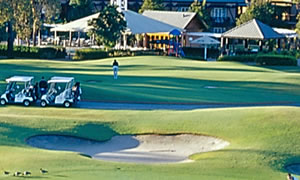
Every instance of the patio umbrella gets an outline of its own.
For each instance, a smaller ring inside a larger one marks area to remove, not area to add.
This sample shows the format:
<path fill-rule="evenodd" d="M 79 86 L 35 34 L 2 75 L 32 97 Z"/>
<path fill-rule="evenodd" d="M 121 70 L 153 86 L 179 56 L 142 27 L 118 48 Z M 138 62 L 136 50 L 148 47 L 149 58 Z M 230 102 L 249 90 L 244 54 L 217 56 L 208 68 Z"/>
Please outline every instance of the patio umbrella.
<path fill-rule="evenodd" d="M 210 45 L 216 45 L 220 44 L 220 41 L 217 40 L 208 36 L 205 36 L 198 38 L 190 42 L 194 44 L 199 44 L 204 46 L 204 58 L 206 61 L 207 57 L 207 47 Z"/>

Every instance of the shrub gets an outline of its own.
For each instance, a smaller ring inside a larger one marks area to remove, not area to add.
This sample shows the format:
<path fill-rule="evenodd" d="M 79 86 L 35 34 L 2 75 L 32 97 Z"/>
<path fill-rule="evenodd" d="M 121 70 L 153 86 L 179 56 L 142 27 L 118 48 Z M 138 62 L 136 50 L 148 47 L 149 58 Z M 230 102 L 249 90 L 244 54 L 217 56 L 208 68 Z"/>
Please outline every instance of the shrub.
<path fill-rule="evenodd" d="M 35 58 L 48 59 L 59 58 L 63 58 L 67 55 L 66 54 L 65 48 L 59 47 L 53 47 L 41 48 L 37 47 L 19 46 L 14 46 L 13 51 L 14 56 L 16 57 Z M 0 54 L 6 56 L 7 45 L 1 45 L 0 48 Z"/>
<path fill-rule="evenodd" d="M 256 58 L 256 63 L 257 63 L 261 65 L 276 66 L 295 66 L 297 65 L 297 61 L 295 57 L 294 56 L 278 55 L 274 55 L 267 54 L 263 55 L 258 55 Z"/>
<path fill-rule="evenodd" d="M 111 50 L 107 52 L 107 51 L 100 49 L 96 49 L 88 48 L 86 49 L 79 49 L 75 51 L 75 55 L 73 58 L 73 60 L 80 60 L 97 59 L 101 59 L 109 57 L 121 57 L 132 56 L 151 55 L 163 55 L 163 50 L 145 50 L 147 51 L 141 50 L 137 51 L 123 50 Z"/>
<path fill-rule="evenodd" d="M 59 47 L 47 47 L 45 48 L 40 48 L 39 47 L 38 52 L 40 56 L 40 58 L 50 59 L 57 58 L 65 58 L 66 54 L 67 56 L 65 48 Z"/>
<path fill-rule="evenodd" d="M 186 58 L 199 59 L 204 59 L 204 48 L 187 47 L 183 47 L 183 50 L 185 54 Z M 208 48 L 207 51 L 207 57 L 210 58 L 216 58 L 218 57 L 220 53 L 219 49 L 213 48 Z"/>
<path fill-rule="evenodd" d="M 218 61 L 228 61 L 243 62 L 255 62 L 256 56 L 258 55 L 237 55 L 235 56 L 223 56 L 218 58 Z"/>
<path fill-rule="evenodd" d="M 109 53 L 103 50 L 99 49 L 87 48 L 89 49 L 80 49 L 75 51 L 75 56 L 73 58 L 74 60 L 78 60 L 95 59 L 100 59 L 109 57 Z"/>
<path fill-rule="evenodd" d="M 145 50 L 131 51 L 131 55 L 134 56 L 138 56 L 153 55 L 165 55 L 163 50 L 159 49 L 155 49 L 157 50 Z"/>
<path fill-rule="evenodd" d="M 296 55 L 296 59 L 300 59 L 300 52 L 297 52 Z"/>
<path fill-rule="evenodd" d="M 119 57 L 132 56 L 131 51 L 129 50 L 112 50 L 110 51 L 109 52 L 109 57 Z"/>

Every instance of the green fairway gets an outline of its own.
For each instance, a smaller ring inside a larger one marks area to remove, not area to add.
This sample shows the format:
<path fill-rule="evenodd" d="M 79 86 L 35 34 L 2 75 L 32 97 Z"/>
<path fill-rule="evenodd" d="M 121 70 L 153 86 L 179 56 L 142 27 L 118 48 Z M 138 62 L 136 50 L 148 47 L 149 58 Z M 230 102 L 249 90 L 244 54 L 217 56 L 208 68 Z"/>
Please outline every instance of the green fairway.
<path fill-rule="evenodd" d="M 8 105 L 0 108 L 0 179 L 16 179 L 16 177 L 3 175 L 4 169 L 11 172 L 20 171 L 31 171 L 33 179 L 70 179 L 74 180 L 123 179 L 137 180 L 172 179 L 187 180 L 191 179 L 208 180 L 281 180 L 286 178 L 285 165 L 292 163 L 300 163 L 300 108 L 288 106 L 239 108 L 202 109 L 181 111 L 163 110 L 94 110 L 74 108 L 69 109 L 50 107 L 45 108 Z M 169 57 L 135 57 L 117 58 L 120 64 L 119 80 L 113 80 L 111 63 L 113 59 L 74 62 L 68 61 L 26 60 L 0 60 L 0 92 L 5 90 L 5 78 L 15 75 L 35 75 L 37 82 L 43 75 L 47 79 L 53 76 L 73 76 L 81 82 L 84 100 L 115 102 L 183 103 L 229 103 L 300 102 L 300 67 L 262 67 L 230 62 L 210 62 L 194 61 Z M 30 136 L 45 134 L 54 134 L 69 135 L 98 140 L 107 140 L 115 135 L 136 134 L 173 134 L 188 133 L 215 136 L 231 143 L 223 150 L 199 154 L 195 154 L 190 157 L 195 162 L 178 164 L 158 164 L 152 165 L 110 162 L 96 160 L 71 152 L 42 150 L 26 145 L 25 140 Z M 50 173 L 43 175 L 39 172 L 40 168 L 47 169 Z"/>
<path fill-rule="evenodd" d="M 286 101 L 291 102 L 300 101 L 300 69 L 297 67 L 278 67 L 274 68 L 257 66 L 251 66 L 239 63 L 223 62 L 208 62 L 194 61 L 169 57 L 161 57 L 148 56 L 144 57 L 135 57 L 117 58 L 120 64 L 119 79 L 114 81 L 112 74 L 112 59 L 76 62 L 37 60 L 0 60 L 1 73 L 0 76 L 1 83 L 0 90 L 3 91 L 5 87 L 3 83 L 6 78 L 13 75 L 31 75 L 35 76 L 37 81 L 44 75 L 47 79 L 53 76 L 74 76 L 77 80 L 81 82 L 84 94 L 83 100 L 128 102 L 185 103 L 216 103 L 223 102 L 240 103 L 263 102 Z"/>
<path fill-rule="evenodd" d="M 270 179 L 277 180 L 284 179 L 285 173 L 284 167 L 287 163 L 300 162 L 299 142 L 300 124 L 300 108 L 294 107 L 212 109 L 185 111 L 128 111 L 118 110 L 112 111 L 77 109 L 49 108 L 27 108 L 10 106 L 0 109 L 0 170 L 19 171 L 27 170 L 32 172 L 34 178 L 61 179 L 201 179 L 212 180 L 219 179 L 232 180 L 249 179 L 261 180 Z M 25 144 L 25 139 L 33 135 L 52 133 L 72 135 L 100 140 L 108 139 L 117 134 L 133 134 L 156 133 L 162 134 L 179 133 L 192 133 L 209 135 L 222 138 L 232 144 L 225 149 L 215 152 L 194 155 L 190 157 L 196 162 L 184 164 L 147 165 L 124 163 L 116 163 L 94 160 L 81 156 L 76 153 L 43 150 L 30 147 Z M 49 170 L 49 175 L 42 175 L 38 172 L 41 167 Z M 5 176 L 0 175 L 0 179 Z"/>

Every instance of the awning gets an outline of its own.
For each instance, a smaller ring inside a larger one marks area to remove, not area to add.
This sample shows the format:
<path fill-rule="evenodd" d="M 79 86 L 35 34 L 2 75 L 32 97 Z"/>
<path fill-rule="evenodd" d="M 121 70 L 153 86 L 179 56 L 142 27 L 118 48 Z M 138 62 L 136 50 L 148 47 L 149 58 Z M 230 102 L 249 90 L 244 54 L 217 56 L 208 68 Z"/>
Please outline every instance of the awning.
<path fill-rule="evenodd" d="M 220 41 L 217 40 L 208 36 L 205 36 L 198 38 L 190 42 L 193 44 L 208 45 L 215 45 L 220 44 Z"/>

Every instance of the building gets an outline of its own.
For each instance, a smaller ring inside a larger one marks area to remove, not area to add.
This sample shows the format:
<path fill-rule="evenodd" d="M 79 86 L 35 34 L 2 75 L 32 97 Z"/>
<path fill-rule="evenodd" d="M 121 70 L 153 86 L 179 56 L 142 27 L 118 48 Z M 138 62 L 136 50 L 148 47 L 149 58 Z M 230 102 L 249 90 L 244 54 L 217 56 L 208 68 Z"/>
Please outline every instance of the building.
<path fill-rule="evenodd" d="M 279 9 L 281 14 L 277 18 L 282 20 L 286 25 L 287 28 L 294 28 L 297 23 L 297 16 L 300 12 L 300 4 L 294 3 L 293 4 L 293 0 L 270 0 L 271 4 L 275 6 Z"/>

